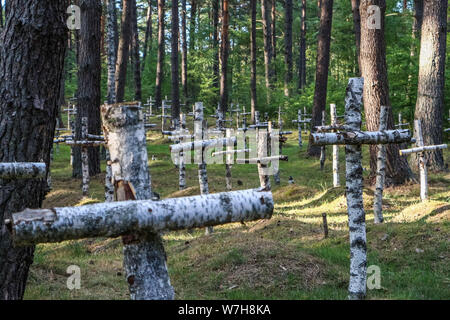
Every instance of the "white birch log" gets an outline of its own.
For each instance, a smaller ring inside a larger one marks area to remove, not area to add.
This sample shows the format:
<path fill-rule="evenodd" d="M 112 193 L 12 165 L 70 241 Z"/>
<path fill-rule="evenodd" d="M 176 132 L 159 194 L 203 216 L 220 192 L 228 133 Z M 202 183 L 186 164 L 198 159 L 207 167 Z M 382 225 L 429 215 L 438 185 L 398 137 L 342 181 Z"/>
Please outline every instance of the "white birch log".
<path fill-rule="evenodd" d="M 374 222 L 377 224 L 383 222 L 382 203 L 384 185 L 385 181 L 386 159 L 386 149 L 385 145 L 378 145 L 377 162 L 377 168 L 376 183 L 374 201 Z M 383 131 L 387 129 L 387 106 L 381 106 L 380 113 L 380 123 L 379 130 Z"/>
<path fill-rule="evenodd" d="M 129 287 L 131 300 L 159 300 L 174 299 L 174 291 L 170 283 L 166 261 L 166 256 L 161 237 L 157 234 L 157 230 L 151 228 L 147 231 L 139 221 L 145 211 L 148 219 L 153 220 L 157 218 L 152 213 L 155 202 L 147 201 L 148 206 L 146 210 L 135 201 L 99 204 L 101 215 L 96 215 L 95 222 L 86 220 L 86 226 L 89 231 L 102 226 L 107 232 L 107 236 L 111 235 L 115 236 L 122 235 L 124 243 L 124 266 Z M 146 200 L 152 198 L 151 179 L 148 167 L 148 156 L 146 146 L 146 134 L 142 109 L 137 106 L 129 105 L 105 105 L 101 108 L 103 126 L 110 153 L 114 185 L 116 190 L 115 194 L 116 200 Z M 126 215 L 125 222 L 134 224 L 132 228 L 117 225 L 121 220 L 122 214 Z M 75 231 L 82 222 L 70 224 Z M 89 208 L 79 207 L 87 211 L 90 216 Z M 129 210 L 125 209 L 127 204 L 131 206 Z M 106 205 L 107 209 L 101 207 Z M 115 232 L 122 229 L 119 233 Z"/>
<path fill-rule="evenodd" d="M 446 144 L 440 144 L 442 145 L 427 146 L 417 147 L 409 149 L 406 149 L 400 150 L 400 155 L 408 155 L 414 153 L 418 153 L 423 152 L 432 151 L 440 149 L 444 149 L 448 148 L 448 145 Z"/>
<path fill-rule="evenodd" d="M 333 185 L 335 188 L 340 187 L 339 168 L 339 146 L 337 145 L 333 145 L 333 165 L 332 163 L 333 171 Z M 337 112 L 335 103 L 330 105 L 331 122 L 331 126 L 336 126 L 337 124 Z"/>
<path fill-rule="evenodd" d="M 26 163 L 22 162 L 4 163 L 0 162 L 0 179 L 10 180 L 23 179 L 36 179 L 45 178 L 46 174 L 46 163 Z"/>
<path fill-rule="evenodd" d="M 265 130 L 260 130 L 258 129 L 256 133 L 257 135 L 258 159 L 262 159 L 268 156 L 268 147 L 269 143 L 268 139 L 269 133 Z M 270 176 L 268 174 L 268 169 L 267 164 L 260 162 L 258 164 L 258 173 L 260 181 L 260 186 L 265 190 L 271 190 L 270 180 Z"/>
<path fill-rule="evenodd" d="M 178 144 L 172 145 L 170 147 L 171 152 L 178 153 L 182 151 L 191 151 L 200 150 L 208 148 L 219 148 L 228 145 L 232 144 L 236 144 L 237 140 L 235 136 L 230 138 L 224 138 L 205 140 L 197 140 L 193 142 L 186 142 Z"/>
<path fill-rule="evenodd" d="M 113 177 L 112 174 L 111 162 L 110 153 L 108 148 L 106 148 L 106 165 L 105 186 L 105 200 L 106 202 L 110 202 L 114 201 L 114 186 L 112 182 Z"/>
<path fill-rule="evenodd" d="M 370 144 L 375 145 L 407 142 L 411 142 L 411 134 L 409 130 L 387 130 L 382 132 L 378 131 L 374 132 L 366 131 L 359 131 L 359 129 L 351 132 L 325 133 L 312 133 L 313 143 L 319 146 L 336 144 L 337 145 L 353 145 Z"/>

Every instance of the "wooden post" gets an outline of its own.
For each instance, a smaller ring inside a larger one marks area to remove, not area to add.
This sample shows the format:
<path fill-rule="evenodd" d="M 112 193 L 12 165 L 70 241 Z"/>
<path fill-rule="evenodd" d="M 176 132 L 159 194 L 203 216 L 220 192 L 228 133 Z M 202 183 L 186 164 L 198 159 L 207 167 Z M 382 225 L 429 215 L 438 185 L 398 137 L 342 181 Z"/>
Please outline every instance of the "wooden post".
<path fill-rule="evenodd" d="M 386 149 L 385 145 L 378 145 L 377 162 L 377 171 L 375 192 L 374 201 L 374 222 L 377 224 L 383 222 L 382 203 L 383 192 L 385 180 L 385 175 L 386 153 Z M 380 122 L 379 131 L 383 131 L 387 129 L 387 114 L 388 114 L 386 106 L 381 106 L 380 113 Z M 401 112 L 400 115 L 401 118 Z"/>
<path fill-rule="evenodd" d="M 89 194 L 89 182 L 90 184 L 89 168 L 88 147 L 84 145 L 82 146 L 81 147 L 81 151 L 82 173 L 82 191 L 83 197 L 87 197 Z M 88 128 L 88 118 L 86 117 L 82 117 L 81 122 L 81 138 L 83 141 L 87 140 Z"/>
<path fill-rule="evenodd" d="M 299 135 L 298 140 L 299 148 L 301 149 L 303 145 L 302 144 L 302 122 L 302 112 L 300 108 L 298 111 L 298 119 L 297 117 L 298 125 L 298 133 Z"/>
<path fill-rule="evenodd" d="M 117 201 L 137 200 L 150 200 L 152 195 L 150 174 L 148 168 L 148 156 L 146 146 L 146 134 L 142 110 L 136 106 L 128 105 L 104 105 L 101 110 L 105 136 L 108 142 L 108 146 L 111 156 L 111 166 L 115 190 L 115 197 Z M 170 283 L 166 262 L 166 257 L 161 238 L 156 232 L 141 233 L 131 232 L 123 236 L 124 248 L 124 266 L 132 300 L 165 300 L 174 298 L 174 291 Z M 138 218 L 134 212 L 130 217 L 131 221 Z M 152 216 L 152 211 L 147 211 L 148 216 Z"/>
<path fill-rule="evenodd" d="M 328 228 L 327 217 L 326 213 L 322 213 L 323 220 L 323 224 L 324 236 L 325 239 L 328 238 L 329 231 Z"/>
<path fill-rule="evenodd" d="M 269 136 L 268 130 L 257 127 L 256 129 L 257 147 L 257 155 L 259 159 L 261 159 L 268 156 Z M 268 168 L 266 163 L 259 161 L 258 164 L 258 173 L 260 181 L 260 186 L 265 190 L 271 190 L 270 177 L 267 173 Z M 257 112 L 255 112 L 255 122 L 258 124 L 260 121 L 256 122 L 257 116 Z"/>
<path fill-rule="evenodd" d="M 186 169 L 185 162 L 186 164 L 185 158 L 185 154 L 181 151 L 178 158 L 179 160 L 178 164 L 179 170 L 179 190 L 184 190 L 186 187 Z M 180 116 L 180 122 L 181 132 L 184 132 L 186 129 L 186 118 L 185 114 L 181 113 Z M 183 143 L 184 139 L 183 137 L 180 137 L 179 143 Z"/>
<path fill-rule="evenodd" d="M 339 146 L 337 145 L 333 145 L 333 165 L 332 163 L 333 169 L 333 185 L 335 188 L 340 187 L 339 168 Z M 331 126 L 336 126 L 338 125 L 337 118 L 337 112 L 335 103 L 330 105 L 331 122 Z"/>
<path fill-rule="evenodd" d="M 324 166 L 326 158 L 326 146 L 321 146 L 320 163 L 320 170 L 322 171 L 324 170 Z M 325 126 L 326 124 L 326 112 L 324 111 L 322 111 L 322 123 L 321 121 L 322 126 Z"/>
<path fill-rule="evenodd" d="M 231 152 L 226 154 L 226 165 L 225 163 L 226 168 L 226 190 L 228 191 L 232 191 L 232 172 L 231 172 L 233 161 L 234 163 L 234 153 L 230 153 L 235 150 L 234 149 L 234 145 L 232 144 L 228 144 L 227 147 L 227 152 Z M 226 133 L 226 138 L 232 139 L 232 130 L 227 128 Z"/>

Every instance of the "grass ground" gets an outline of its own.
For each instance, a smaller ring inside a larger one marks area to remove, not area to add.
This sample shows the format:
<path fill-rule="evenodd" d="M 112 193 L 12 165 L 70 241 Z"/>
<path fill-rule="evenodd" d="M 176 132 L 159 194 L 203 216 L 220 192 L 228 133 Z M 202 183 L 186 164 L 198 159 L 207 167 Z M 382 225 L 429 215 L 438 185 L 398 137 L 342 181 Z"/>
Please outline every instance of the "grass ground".
<path fill-rule="evenodd" d="M 344 188 L 332 188 L 331 151 L 328 152 L 325 170 L 321 172 L 318 160 L 306 157 L 306 146 L 299 150 L 295 134 L 289 138 L 283 153 L 289 155 L 289 162 L 281 163 L 282 184 L 274 187 L 275 211 L 272 220 L 245 224 L 234 224 L 217 227 L 213 235 L 205 236 L 203 231 L 166 233 L 164 237 L 170 275 L 178 299 L 345 299 L 347 295 L 349 264 L 349 245 Z M 381 290 L 368 290 L 368 299 L 450 299 L 450 172 L 429 175 L 430 201 L 421 204 L 418 184 L 386 189 L 384 199 L 384 214 L 387 222 L 379 226 L 372 223 L 373 188 L 367 185 L 363 191 L 367 221 L 368 265 L 378 265 L 381 271 Z M 128 291 L 122 265 L 122 245 L 119 239 L 89 239 L 55 244 L 43 244 L 37 246 L 25 296 L 26 299 L 128 299 Z M 89 199 L 82 199 L 80 180 L 71 178 L 68 147 L 60 146 L 52 167 L 53 189 L 44 203 L 45 207 L 80 205 L 104 200 L 103 174 L 92 179 Z M 168 142 L 157 135 L 149 136 L 149 155 L 155 155 L 158 160 L 149 162 L 154 190 L 164 197 L 184 196 L 199 194 L 196 165 L 189 165 L 187 169 L 188 190 L 177 192 L 178 172 L 170 161 Z M 237 190 L 259 187 L 256 165 L 234 165 L 233 170 L 233 185 Z M 225 169 L 223 165 L 209 165 L 208 172 L 211 193 L 225 191 Z M 66 286 L 67 277 L 66 270 L 71 264 L 81 267 L 81 290 L 69 291 Z M 327 213 L 330 232 L 328 239 L 322 237 L 322 213 Z M 294 177 L 295 185 L 287 185 L 288 176 Z M 365 147 L 364 163 L 368 168 L 368 155 Z M 450 162 L 450 151 L 445 152 L 445 161 Z M 344 164 L 344 151 L 341 149 L 341 163 Z M 340 182 L 345 185 L 343 169 Z"/>

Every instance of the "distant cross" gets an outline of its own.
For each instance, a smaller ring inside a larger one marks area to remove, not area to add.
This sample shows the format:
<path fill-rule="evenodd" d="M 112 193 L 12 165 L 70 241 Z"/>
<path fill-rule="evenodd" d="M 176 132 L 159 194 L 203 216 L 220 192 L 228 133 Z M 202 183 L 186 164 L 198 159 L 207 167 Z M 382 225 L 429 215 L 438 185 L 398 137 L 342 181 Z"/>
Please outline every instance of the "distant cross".
<path fill-rule="evenodd" d="M 414 123 L 415 127 L 416 139 L 416 143 L 417 147 L 409 149 L 400 150 L 400 155 L 406 155 L 414 153 L 419 153 L 419 162 L 420 188 L 420 197 L 423 202 L 428 199 L 428 177 L 426 160 L 425 153 L 431 151 L 439 150 L 440 149 L 444 149 L 448 147 L 446 144 L 426 146 L 425 147 L 424 143 L 421 124 L 420 120 L 415 120 Z"/>
<path fill-rule="evenodd" d="M 381 144 L 398 143 L 410 141 L 411 137 L 409 130 L 391 130 L 372 132 L 366 132 L 360 131 L 361 125 L 361 111 L 363 87 L 363 78 L 352 78 L 349 82 L 346 95 L 346 104 L 345 121 L 346 125 L 339 128 L 339 132 L 333 133 L 312 133 L 312 143 L 319 146 L 328 145 L 345 145 L 346 155 L 346 192 L 349 224 L 350 244 L 350 266 L 349 299 L 360 299 L 364 298 L 366 294 L 367 266 L 365 214 L 363 204 L 363 182 L 362 149 L 363 144 L 373 144 L 377 145 Z"/>

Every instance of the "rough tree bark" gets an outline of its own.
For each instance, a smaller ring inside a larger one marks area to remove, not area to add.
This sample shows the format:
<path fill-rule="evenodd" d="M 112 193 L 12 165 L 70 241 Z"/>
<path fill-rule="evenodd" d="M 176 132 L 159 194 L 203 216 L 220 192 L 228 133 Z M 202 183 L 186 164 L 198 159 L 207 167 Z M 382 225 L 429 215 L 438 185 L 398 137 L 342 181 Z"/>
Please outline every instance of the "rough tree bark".
<path fill-rule="evenodd" d="M 314 99 L 311 121 L 311 127 L 320 126 L 322 118 L 322 113 L 325 109 L 326 103 L 328 74 L 330 58 L 330 44 L 331 36 L 332 18 L 333 0 L 323 0 L 321 4 L 321 10 L 320 25 L 318 39 L 318 46 L 316 68 L 316 79 Z M 308 144 L 308 155 L 317 157 L 320 156 L 321 148 L 310 143 Z"/>
<path fill-rule="evenodd" d="M 447 34 L 447 13 L 448 1 L 437 1 L 423 0 L 424 6 L 421 36 L 421 44 L 419 68 L 418 88 L 415 114 L 415 118 L 420 120 L 423 133 L 424 145 L 435 145 L 442 144 L 443 140 L 444 86 L 445 88 L 445 73 Z M 442 150 L 434 150 L 425 154 L 427 165 L 432 171 L 439 171 L 444 169 L 444 160 Z M 417 154 L 414 159 L 418 159 Z"/>
<path fill-rule="evenodd" d="M 69 1 L 43 1 L 9 0 L 7 17 L 4 30 L 1 35 L 0 64 L 0 162 L 45 162 L 48 169 L 50 160 L 50 152 L 53 142 L 59 98 L 59 89 L 64 67 L 64 60 L 67 41 L 66 11 Z M 41 206 L 47 187 L 46 179 L 16 180 L 0 179 L 0 300 L 14 300 L 23 298 L 29 267 L 33 260 L 34 247 L 14 248 L 12 244 L 10 235 L 4 226 L 4 220 L 10 217 L 11 213 L 28 208 L 37 208 Z"/>
<path fill-rule="evenodd" d="M 389 106 L 388 110 L 387 129 L 394 129 L 394 119 L 390 105 L 388 80 L 387 75 L 386 50 L 384 36 L 384 29 L 385 23 L 384 18 L 386 7 L 386 0 L 361 0 L 360 9 L 361 21 L 366 21 L 375 13 L 367 11 L 370 5 L 377 5 L 380 9 L 380 21 L 381 29 L 369 29 L 368 23 L 361 23 L 361 72 L 364 79 L 364 106 L 368 131 L 375 131 L 379 130 L 380 110 L 381 105 Z M 412 173 L 407 162 L 406 158 L 399 155 L 399 146 L 395 144 L 390 144 L 386 149 L 386 186 L 402 184 L 412 178 Z M 375 182 L 377 163 L 377 146 L 370 146 L 370 163 L 372 182 Z"/>
<path fill-rule="evenodd" d="M 286 97 L 290 97 L 290 86 L 292 81 L 293 71 L 292 46 L 292 34 L 293 12 L 293 0 L 285 0 L 285 33 L 284 37 L 285 41 L 285 68 L 286 66 L 285 74 L 284 93 Z"/>
<path fill-rule="evenodd" d="M 165 24 L 164 20 L 165 12 L 165 0 L 158 0 L 158 43 L 157 62 L 156 73 L 155 96 L 155 107 L 159 109 L 162 105 L 162 85 L 164 73 L 163 70 L 165 50 L 165 39 L 164 32 Z"/>
<path fill-rule="evenodd" d="M 191 10 L 190 19 L 189 38 L 189 52 L 194 55 L 195 41 L 195 36 L 196 22 L 197 4 L 197 0 L 191 0 Z"/>
<path fill-rule="evenodd" d="M 118 50 L 116 68 L 116 102 L 124 102 L 126 79 L 129 56 L 130 43 L 132 40 L 132 22 L 131 24 L 132 16 L 132 0 L 123 0 L 122 20 L 121 27 L 121 33 L 119 42 L 118 46 Z"/>
<path fill-rule="evenodd" d="M 171 110 L 172 119 L 179 121 L 180 116 L 179 81 L 179 52 L 178 48 L 179 38 L 179 5 L 178 0 L 172 0 L 172 15 L 171 54 L 171 93 L 172 97 Z"/>
<path fill-rule="evenodd" d="M 220 111 L 224 116 L 228 110 L 228 66 L 229 48 L 230 44 L 229 39 L 229 0 L 223 0 L 222 13 L 222 21 L 221 44 L 221 53 L 220 57 L 221 61 L 220 87 Z"/>
<path fill-rule="evenodd" d="M 218 30 L 219 20 L 219 12 L 220 0 L 212 0 L 212 9 L 213 31 L 213 44 L 214 54 L 213 71 L 214 77 L 213 82 L 215 88 L 220 89 L 220 78 L 219 43 L 219 34 Z"/>
<path fill-rule="evenodd" d="M 101 131 L 100 106 L 101 102 L 101 50 L 100 46 L 101 40 L 101 29 L 100 22 L 102 11 L 101 0 L 79 0 L 79 4 L 81 9 L 81 28 L 79 32 L 80 36 L 80 43 L 78 79 L 77 104 L 77 113 L 75 119 L 75 140 L 82 140 L 82 118 L 88 117 L 88 133 L 91 134 L 99 135 Z M 100 161 L 100 152 L 99 147 L 88 147 L 89 175 L 94 176 L 101 172 Z M 81 148 L 77 146 L 73 148 L 73 154 L 74 158 L 73 167 L 73 177 L 82 177 L 82 164 L 83 158 Z"/>
<path fill-rule="evenodd" d="M 270 6 L 271 12 L 271 41 L 272 57 L 274 61 L 276 58 L 276 10 L 276 0 L 271 0 Z M 274 77 L 276 77 L 276 71 L 274 67 Z"/>
<path fill-rule="evenodd" d="M 273 58 L 272 41 L 271 36 L 272 34 L 270 20 L 269 4 L 269 0 L 261 0 L 261 7 L 263 28 L 264 48 L 264 54 L 265 76 L 265 81 L 267 93 L 267 104 L 270 104 L 270 99 L 272 87 L 272 82 L 275 75 L 273 68 L 273 64 L 272 62 Z"/>
<path fill-rule="evenodd" d="M 251 81 L 250 85 L 251 97 L 251 121 L 254 122 L 254 115 L 257 108 L 257 59 L 256 36 L 256 20 L 257 4 L 257 0 L 250 0 L 251 22 L 250 40 L 251 70 Z"/>

